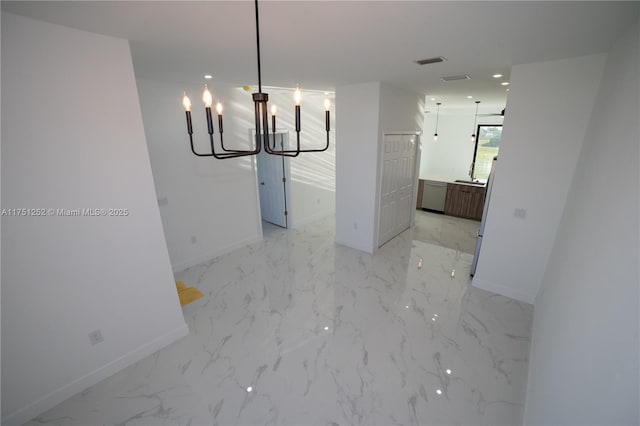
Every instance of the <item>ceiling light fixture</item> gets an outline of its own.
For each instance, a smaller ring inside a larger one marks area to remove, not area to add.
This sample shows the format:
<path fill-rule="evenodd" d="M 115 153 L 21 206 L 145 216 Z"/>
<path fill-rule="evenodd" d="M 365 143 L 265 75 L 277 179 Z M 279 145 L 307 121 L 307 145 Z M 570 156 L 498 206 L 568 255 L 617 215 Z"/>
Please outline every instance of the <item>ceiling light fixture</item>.
<path fill-rule="evenodd" d="M 416 60 L 415 62 L 420 65 L 424 65 L 437 63 L 446 61 L 446 58 L 439 56 L 440 57 L 426 58 L 428 59 Z"/>
<path fill-rule="evenodd" d="M 507 86 L 511 83 L 507 82 L 501 82 L 500 84 L 504 86 Z"/>
<path fill-rule="evenodd" d="M 203 101 L 205 105 L 205 113 L 211 148 L 211 153 L 199 153 L 195 150 L 193 140 L 193 132 L 191 114 L 191 101 L 185 92 L 183 99 L 183 105 L 186 111 L 187 129 L 193 154 L 200 157 L 213 157 L 217 159 L 226 159 L 257 155 L 263 147 L 268 154 L 291 157 L 295 157 L 304 152 L 319 152 L 326 151 L 329 146 L 330 120 L 330 102 L 328 98 L 324 102 L 325 114 L 326 143 L 323 148 L 315 149 L 300 149 L 300 136 L 301 126 L 300 113 L 301 93 L 298 87 L 294 93 L 295 107 L 295 128 L 297 141 L 296 149 L 285 150 L 282 146 L 281 150 L 275 150 L 276 117 L 275 108 L 272 108 L 271 123 L 274 137 L 271 146 L 269 142 L 268 94 L 262 92 L 259 19 L 258 0 L 255 0 L 255 17 L 258 77 L 258 92 L 252 94 L 255 113 L 255 148 L 246 150 L 225 148 L 223 138 L 222 103 L 218 101 L 216 107 L 218 115 L 218 125 L 220 137 L 220 146 L 222 151 L 216 151 L 214 141 L 214 127 L 211 112 L 213 97 L 206 85 L 203 94 Z"/>
<path fill-rule="evenodd" d="M 437 141 L 438 139 L 438 129 L 439 115 L 439 111 L 441 103 L 439 102 L 435 105 L 437 105 L 437 114 L 435 131 L 434 136 L 434 141 Z M 420 268 L 422 263 L 422 259 L 420 259 L 418 266 Z"/>
<path fill-rule="evenodd" d="M 475 101 L 476 105 L 476 108 L 474 122 L 474 126 L 472 130 L 471 141 L 471 142 L 475 142 L 476 136 L 476 129 L 478 113 L 478 108 L 480 101 Z"/>
<path fill-rule="evenodd" d="M 495 74 L 494 73 L 493 78 L 497 78 L 495 79 L 503 77 L 503 74 Z"/>
<path fill-rule="evenodd" d="M 205 77 L 203 78 L 208 79 L 212 79 L 212 75 L 207 74 L 203 76 Z"/>

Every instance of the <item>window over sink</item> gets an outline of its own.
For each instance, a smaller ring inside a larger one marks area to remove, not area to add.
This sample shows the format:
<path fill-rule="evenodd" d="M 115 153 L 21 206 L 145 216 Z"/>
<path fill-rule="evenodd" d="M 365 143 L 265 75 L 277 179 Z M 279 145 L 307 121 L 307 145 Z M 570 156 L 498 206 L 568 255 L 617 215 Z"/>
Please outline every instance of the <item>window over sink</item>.
<path fill-rule="evenodd" d="M 477 126 L 476 139 L 474 151 L 474 156 L 471 175 L 472 179 L 487 180 L 491 169 L 493 158 L 498 155 L 501 138 L 502 129 L 502 125 L 496 125 L 494 124 L 488 125 L 481 124 Z"/>

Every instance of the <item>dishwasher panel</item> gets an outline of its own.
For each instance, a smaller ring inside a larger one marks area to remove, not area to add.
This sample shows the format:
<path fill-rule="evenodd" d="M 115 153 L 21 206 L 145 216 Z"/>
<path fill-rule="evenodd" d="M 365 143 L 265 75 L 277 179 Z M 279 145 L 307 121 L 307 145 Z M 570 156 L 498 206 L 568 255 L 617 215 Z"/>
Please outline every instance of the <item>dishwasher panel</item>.
<path fill-rule="evenodd" d="M 422 202 L 422 208 L 428 210 L 439 212 L 444 212 L 445 201 L 447 189 L 447 182 L 425 180 L 424 184 Z"/>

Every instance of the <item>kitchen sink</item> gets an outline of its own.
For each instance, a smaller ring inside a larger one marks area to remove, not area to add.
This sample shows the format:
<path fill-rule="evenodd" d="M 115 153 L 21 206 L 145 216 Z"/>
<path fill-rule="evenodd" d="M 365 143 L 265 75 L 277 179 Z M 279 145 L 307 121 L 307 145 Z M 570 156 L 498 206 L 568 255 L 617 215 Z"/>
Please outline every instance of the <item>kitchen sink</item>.
<path fill-rule="evenodd" d="M 484 183 L 479 181 L 465 180 L 455 180 L 456 183 L 472 184 L 473 185 L 483 186 L 486 184 Z"/>

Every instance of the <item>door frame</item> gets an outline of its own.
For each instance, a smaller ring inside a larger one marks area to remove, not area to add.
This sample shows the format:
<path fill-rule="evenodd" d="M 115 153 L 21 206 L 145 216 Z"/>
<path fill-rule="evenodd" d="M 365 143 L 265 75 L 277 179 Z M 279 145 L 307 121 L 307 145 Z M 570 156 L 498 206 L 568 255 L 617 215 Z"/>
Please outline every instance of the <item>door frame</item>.
<path fill-rule="evenodd" d="M 291 195 L 290 157 L 282 156 L 285 182 L 283 182 L 284 188 L 285 205 L 287 214 L 285 219 L 286 229 L 289 229 L 292 222 Z M 258 156 L 252 156 L 252 164 L 254 175 L 254 184 L 256 201 L 258 212 L 257 218 L 260 235 L 263 235 L 262 219 L 262 215 L 260 199 L 260 190 L 258 174 Z M 250 143 L 255 143 L 254 139 L 256 134 L 255 129 L 248 129 Z M 287 130 L 275 131 L 275 135 L 287 135 L 287 141 L 289 144 L 289 131 Z M 268 134 L 273 136 L 273 131 Z"/>
<path fill-rule="evenodd" d="M 415 207 L 417 200 L 419 173 L 420 161 L 421 161 L 422 143 L 421 136 L 423 131 L 391 131 L 389 132 L 382 132 L 378 146 L 378 166 L 377 174 L 375 223 L 373 251 L 377 251 L 382 245 L 379 243 L 379 239 L 381 215 L 382 189 L 382 177 L 384 165 L 384 139 L 386 135 L 391 135 L 408 136 L 406 135 L 416 136 L 414 167 L 414 174 L 413 193 L 411 205 Z M 410 208 L 411 214 L 409 228 L 413 227 L 415 223 L 415 208 Z"/>

